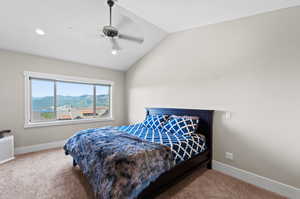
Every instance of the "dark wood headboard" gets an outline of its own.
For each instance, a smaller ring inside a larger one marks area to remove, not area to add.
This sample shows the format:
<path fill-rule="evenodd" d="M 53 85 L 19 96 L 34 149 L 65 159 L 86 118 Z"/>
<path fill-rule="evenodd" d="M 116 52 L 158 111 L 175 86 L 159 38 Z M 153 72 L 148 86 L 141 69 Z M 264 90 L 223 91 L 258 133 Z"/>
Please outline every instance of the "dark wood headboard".
<path fill-rule="evenodd" d="M 199 123 L 196 134 L 197 133 L 199 133 L 205 135 L 206 139 L 207 146 L 210 153 L 210 158 L 212 158 L 213 150 L 212 145 L 213 147 L 213 115 L 214 111 L 212 110 L 208 110 L 190 109 L 170 108 L 146 108 L 146 114 L 149 115 L 154 115 L 161 114 L 168 115 L 189 116 L 195 116 L 199 117 Z"/>

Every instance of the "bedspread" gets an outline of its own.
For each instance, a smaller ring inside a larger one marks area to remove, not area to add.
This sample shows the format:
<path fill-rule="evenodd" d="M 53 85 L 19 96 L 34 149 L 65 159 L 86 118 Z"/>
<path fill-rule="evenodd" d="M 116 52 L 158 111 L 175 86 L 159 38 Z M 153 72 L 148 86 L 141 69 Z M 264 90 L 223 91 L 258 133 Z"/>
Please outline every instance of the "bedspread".
<path fill-rule="evenodd" d="M 168 146 L 171 150 L 173 154 L 174 161 L 178 164 L 195 156 L 203 152 L 207 149 L 206 144 L 206 140 L 205 136 L 200 134 L 184 135 L 169 132 L 164 130 L 147 128 L 141 123 L 127 126 L 114 127 L 119 130 L 148 141 Z"/>
<path fill-rule="evenodd" d="M 87 178 L 95 193 L 96 198 L 102 199 L 113 198 L 136 198 L 151 182 L 156 180 L 160 175 L 175 166 L 170 148 L 160 144 L 150 142 L 124 132 L 111 128 L 101 128 L 97 129 L 90 129 L 81 131 L 69 139 L 64 146 L 66 153 L 71 155 L 79 166 L 83 173 Z"/>

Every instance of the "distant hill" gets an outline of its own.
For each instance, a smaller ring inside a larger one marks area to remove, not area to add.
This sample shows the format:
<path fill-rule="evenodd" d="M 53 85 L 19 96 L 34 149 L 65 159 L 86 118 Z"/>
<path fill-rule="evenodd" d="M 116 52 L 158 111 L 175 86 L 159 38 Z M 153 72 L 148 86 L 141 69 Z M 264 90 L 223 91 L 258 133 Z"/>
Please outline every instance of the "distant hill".
<path fill-rule="evenodd" d="M 78 107 L 91 107 L 93 104 L 93 96 L 89 95 L 77 96 L 64 96 L 58 95 L 57 98 L 57 106 L 60 107 L 58 106 L 70 105 L 75 108 Z M 53 103 L 54 99 L 52 96 L 48 96 L 44 97 L 33 97 L 32 100 L 32 105 L 33 111 L 38 112 L 45 112 L 49 111 L 54 108 L 53 107 Z M 109 104 L 109 96 L 107 95 L 97 95 L 96 98 L 96 105 L 99 106 L 108 106 Z"/>

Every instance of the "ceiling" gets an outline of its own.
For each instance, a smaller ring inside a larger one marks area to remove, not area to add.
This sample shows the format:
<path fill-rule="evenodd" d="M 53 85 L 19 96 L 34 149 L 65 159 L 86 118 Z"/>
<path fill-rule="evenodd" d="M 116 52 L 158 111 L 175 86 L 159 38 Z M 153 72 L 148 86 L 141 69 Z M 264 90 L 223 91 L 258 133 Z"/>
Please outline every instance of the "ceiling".
<path fill-rule="evenodd" d="M 288 7 L 300 5 L 300 0 L 185 0 L 187 1 L 181 0 L 119 0 L 119 4 L 124 7 L 133 12 L 137 15 L 156 25 L 164 30 L 168 32 L 175 32 L 184 30 L 209 24 L 212 24 L 243 17 Z"/>
<path fill-rule="evenodd" d="M 110 42 L 99 36 L 102 26 L 108 24 L 108 15 L 109 11 L 105 0 L 28 0 L 24 1 L 16 0 L 2 0 L 0 8 L 0 48 L 53 58 L 115 69 L 125 71 L 133 64 L 148 52 L 162 40 L 167 34 L 160 29 L 121 7 L 116 7 L 113 11 L 113 23 L 118 25 L 122 33 L 146 38 L 142 45 L 124 41 L 119 42 L 122 49 L 117 55 L 112 55 Z M 40 36 L 35 33 L 36 27 L 44 30 L 46 34 L 44 36 Z"/>
<path fill-rule="evenodd" d="M 111 50 L 111 44 L 99 35 L 102 26 L 108 24 L 108 8 L 105 0 L 28 0 L 24 1 L 14 0 L 1 0 L 0 15 L 0 49 L 5 49 L 53 58 L 115 69 L 125 71 L 153 48 L 169 33 L 180 31 L 199 26 L 216 23 L 287 7 L 300 5 L 300 0 L 200 0 L 190 0 L 186 1 L 180 0 L 118 0 L 118 6 L 114 8 L 113 21 L 122 33 L 145 38 L 144 43 L 140 45 L 124 41 L 120 41 L 120 45 L 122 49 L 117 55 L 112 55 Z M 35 28 L 40 28 L 46 32 L 45 36 L 40 36 L 35 33 Z"/>

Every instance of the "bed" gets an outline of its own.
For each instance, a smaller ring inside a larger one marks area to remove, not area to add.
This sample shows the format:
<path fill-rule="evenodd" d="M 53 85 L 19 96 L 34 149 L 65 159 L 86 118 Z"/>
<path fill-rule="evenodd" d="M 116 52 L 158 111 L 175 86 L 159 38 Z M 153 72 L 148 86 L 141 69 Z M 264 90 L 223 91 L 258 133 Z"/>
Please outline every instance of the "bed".
<path fill-rule="evenodd" d="M 78 132 L 68 140 L 64 147 L 66 155 L 71 155 L 73 158 L 73 166 L 78 165 L 92 186 L 96 198 L 152 198 L 173 183 L 179 180 L 191 170 L 196 167 L 202 166 L 211 169 L 212 159 L 212 136 L 213 110 L 207 110 L 185 109 L 165 108 L 146 108 L 146 118 L 143 123 L 126 126 L 116 127 L 108 127 L 96 129 L 89 129 Z M 193 130 L 193 133 L 177 131 L 173 133 L 177 130 L 171 122 L 181 121 L 176 118 L 186 117 L 197 118 L 197 126 L 190 125 L 185 119 L 184 124 Z M 163 115 L 165 123 L 159 124 L 159 120 L 152 120 L 158 116 L 160 120 Z M 149 119 L 148 123 L 144 123 Z"/>

